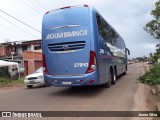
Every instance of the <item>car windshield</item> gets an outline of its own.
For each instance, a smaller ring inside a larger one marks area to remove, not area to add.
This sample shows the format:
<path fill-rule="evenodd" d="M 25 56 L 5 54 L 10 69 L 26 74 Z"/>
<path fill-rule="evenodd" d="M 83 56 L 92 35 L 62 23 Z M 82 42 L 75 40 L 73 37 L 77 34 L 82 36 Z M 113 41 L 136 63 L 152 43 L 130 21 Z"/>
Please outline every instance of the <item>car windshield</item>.
<path fill-rule="evenodd" d="M 34 72 L 36 73 L 43 73 L 43 67 L 41 67 Z"/>

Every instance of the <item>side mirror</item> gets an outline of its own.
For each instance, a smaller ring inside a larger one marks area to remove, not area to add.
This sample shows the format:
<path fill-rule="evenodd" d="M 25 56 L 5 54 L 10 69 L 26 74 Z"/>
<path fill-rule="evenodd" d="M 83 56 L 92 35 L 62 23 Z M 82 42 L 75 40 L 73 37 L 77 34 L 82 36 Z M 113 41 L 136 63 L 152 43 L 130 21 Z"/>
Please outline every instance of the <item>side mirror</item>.
<path fill-rule="evenodd" d="M 125 48 L 128 53 L 129 56 L 130 54 L 130 50 L 127 48 Z"/>

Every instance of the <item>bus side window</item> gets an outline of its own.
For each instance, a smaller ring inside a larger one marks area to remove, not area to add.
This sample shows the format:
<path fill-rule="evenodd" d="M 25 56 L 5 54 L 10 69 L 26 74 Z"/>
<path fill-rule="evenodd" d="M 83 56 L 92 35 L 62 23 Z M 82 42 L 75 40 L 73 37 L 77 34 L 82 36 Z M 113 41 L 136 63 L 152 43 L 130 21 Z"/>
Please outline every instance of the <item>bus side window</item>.
<path fill-rule="evenodd" d="M 96 17 L 98 30 L 99 34 L 101 35 L 104 40 L 106 40 L 105 36 L 106 34 L 105 30 L 103 29 L 105 28 L 103 20 L 101 16 L 97 13 L 96 12 Z"/>
<path fill-rule="evenodd" d="M 106 42 L 111 44 L 111 45 L 115 46 L 116 42 L 116 40 L 118 36 L 117 34 L 111 26 L 106 22 L 105 21 L 97 12 L 96 15 L 97 23 L 98 27 L 97 25 L 99 33 L 105 41 Z"/>
<path fill-rule="evenodd" d="M 98 26 L 101 24 L 100 17 L 101 16 L 97 15 L 97 22 Z"/>

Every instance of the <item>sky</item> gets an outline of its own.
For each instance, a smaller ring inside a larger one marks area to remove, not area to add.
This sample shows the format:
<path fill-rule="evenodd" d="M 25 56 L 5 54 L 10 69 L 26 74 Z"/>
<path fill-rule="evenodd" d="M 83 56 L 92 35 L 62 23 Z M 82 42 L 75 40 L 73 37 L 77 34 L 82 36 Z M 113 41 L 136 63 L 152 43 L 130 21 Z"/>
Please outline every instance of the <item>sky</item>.
<path fill-rule="evenodd" d="M 154 18 L 150 14 L 155 7 L 155 2 L 159 0 L 0 0 L 0 13 L 0 43 L 18 41 L 41 39 L 41 35 L 42 19 L 44 14 L 48 11 L 67 6 L 81 5 L 86 4 L 91 5 L 99 11 L 99 12 L 110 25 L 112 25 L 125 41 L 126 47 L 130 50 L 131 54 L 129 58 L 145 56 L 149 56 L 149 53 L 154 53 L 157 45 L 160 41 L 156 40 L 152 37 L 146 31 L 142 30 L 146 23 L 147 23 Z M 36 30 L 31 29 L 31 28 L 26 26 L 10 17 L 3 13 L 2 11 L 6 12 L 14 17 L 36 29 Z"/>

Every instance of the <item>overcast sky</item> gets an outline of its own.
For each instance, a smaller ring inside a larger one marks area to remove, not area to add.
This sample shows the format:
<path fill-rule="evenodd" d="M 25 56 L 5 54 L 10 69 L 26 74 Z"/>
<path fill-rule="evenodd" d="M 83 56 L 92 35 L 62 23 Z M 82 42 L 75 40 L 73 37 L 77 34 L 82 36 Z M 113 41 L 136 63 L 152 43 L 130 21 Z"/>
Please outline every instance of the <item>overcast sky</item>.
<path fill-rule="evenodd" d="M 105 19 L 105 20 L 109 22 L 124 39 L 126 43 L 127 48 L 129 48 L 131 52 L 130 58 L 135 57 L 144 56 L 149 56 L 149 53 L 151 53 L 155 52 L 155 46 L 159 41 L 156 40 L 143 30 L 143 28 L 147 22 L 148 22 L 152 19 L 153 19 L 150 13 L 155 7 L 155 2 L 158 0 L 0 0 L 0 10 L 2 10 L 7 13 L 24 22 L 40 31 L 41 31 L 42 19 L 43 16 L 47 11 L 70 5 L 77 5 L 86 4 L 94 6 Z M 41 33 L 34 30 L 18 22 L 6 15 L 0 11 L 0 41 L 1 43 L 7 41 L 17 41 L 28 40 L 41 39 Z"/>

